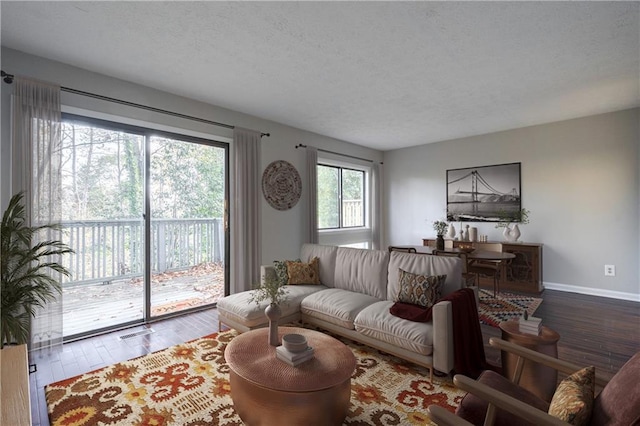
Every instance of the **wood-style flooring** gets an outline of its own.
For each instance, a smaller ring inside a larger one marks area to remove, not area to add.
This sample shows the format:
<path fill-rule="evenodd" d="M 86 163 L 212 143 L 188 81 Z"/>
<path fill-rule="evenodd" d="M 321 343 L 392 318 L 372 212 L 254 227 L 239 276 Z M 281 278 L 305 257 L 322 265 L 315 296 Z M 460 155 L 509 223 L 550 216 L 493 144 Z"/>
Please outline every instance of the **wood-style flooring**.
<path fill-rule="evenodd" d="M 598 373 L 609 379 L 634 353 L 640 351 L 640 303 L 548 290 L 542 294 L 544 301 L 534 315 L 543 319 L 543 324 L 557 331 L 561 337 L 558 344 L 559 358 L 582 365 L 595 365 Z M 162 321 L 149 325 L 156 333 L 120 340 L 119 336 L 145 329 L 144 325 L 64 344 L 59 352 L 38 351 L 31 354 L 30 363 L 37 363 L 37 372 L 30 375 L 32 414 L 34 425 L 49 425 L 44 390 L 45 385 L 122 361 L 146 354 L 218 331 L 217 309 L 210 309 Z M 487 360 L 492 363 L 500 365 L 500 353 L 488 345 L 489 337 L 500 336 L 500 329 L 482 325 Z"/>

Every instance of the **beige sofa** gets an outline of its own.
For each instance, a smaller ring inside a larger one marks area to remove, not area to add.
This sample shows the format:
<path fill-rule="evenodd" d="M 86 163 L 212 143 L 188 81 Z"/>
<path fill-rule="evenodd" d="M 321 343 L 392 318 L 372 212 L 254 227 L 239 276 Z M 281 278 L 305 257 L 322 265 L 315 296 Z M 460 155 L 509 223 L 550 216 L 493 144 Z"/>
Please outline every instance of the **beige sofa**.
<path fill-rule="evenodd" d="M 301 248 L 300 259 L 306 263 L 315 257 L 319 257 L 320 279 L 322 285 L 287 285 L 288 302 L 281 307 L 283 314 L 280 324 L 298 321 L 310 324 L 373 347 L 428 368 L 447 373 L 453 371 L 454 357 L 451 302 L 446 301 L 437 303 L 433 308 L 433 321 L 426 323 L 408 321 L 392 315 L 389 311 L 399 290 L 399 270 L 424 275 L 447 275 L 442 296 L 462 288 L 462 266 L 460 258 L 444 257 L 418 254 L 306 244 Z M 241 332 L 264 326 L 268 323 L 264 313 L 268 301 L 258 304 L 250 302 L 251 292 L 247 291 L 225 297 L 218 302 L 219 321 Z M 276 273 L 273 267 L 263 265 L 263 276 Z"/>

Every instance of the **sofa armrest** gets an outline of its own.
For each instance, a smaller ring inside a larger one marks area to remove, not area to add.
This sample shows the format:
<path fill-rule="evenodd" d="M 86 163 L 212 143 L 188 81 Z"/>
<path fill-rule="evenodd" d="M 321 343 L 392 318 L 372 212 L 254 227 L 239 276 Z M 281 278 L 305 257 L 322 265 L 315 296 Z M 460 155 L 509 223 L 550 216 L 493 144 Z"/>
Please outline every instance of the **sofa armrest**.
<path fill-rule="evenodd" d="M 266 276 L 267 277 L 271 277 L 276 278 L 276 274 L 275 269 L 272 265 L 261 265 L 260 277 L 260 281 L 261 285 L 264 285 Z"/>
<path fill-rule="evenodd" d="M 453 334 L 452 305 L 450 301 L 443 301 L 434 305 L 432 309 L 433 333 L 433 367 L 438 371 L 449 374 L 454 368 L 454 351 Z"/>

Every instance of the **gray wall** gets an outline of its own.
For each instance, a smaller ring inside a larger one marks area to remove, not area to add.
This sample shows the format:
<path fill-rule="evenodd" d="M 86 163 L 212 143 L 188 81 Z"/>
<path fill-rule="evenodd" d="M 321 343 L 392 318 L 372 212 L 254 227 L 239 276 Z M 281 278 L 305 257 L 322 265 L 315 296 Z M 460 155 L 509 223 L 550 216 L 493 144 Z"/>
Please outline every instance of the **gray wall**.
<path fill-rule="evenodd" d="M 387 220 L 386 235 L 388 244 L 420 244 L 422 238 L 435 235 L 430 221 L 446 217 L 446 170 L 451 169 L 521 161 L 522 205 L 531 211 L 529 224 L 520 227 L 523 241 L 543 243 L 543 276 L 545 287 L 640 301 L 640 241 L 639 216 L 640 195 L 639 108 L 617 112 L 385 152 L 385 187 L 387 198 Z M 479 233 L 488 234 L 490 239 L 502 240 L 500 231 L 489 224 L 478 223 Z M 604 264 L 615 264 L 616 277 L 604 277 Z"/>
<path fill-rule="evenodd" d="M 305 181 L 305 150 L 293 148 L 299 143 L 379 161 L 383 159 L 381 152 L 258 118 L 145 87 L 2 47 L 2 69 L 16 75 L 22 75 L 57 83 L 63 86 L 100 94 L 154 107 L 270 133 L 271 137 L 262 138 L 262 171 L 271 161 L 282 160 L 291 161 Z M 297 257 L 303 241 L 307 198 L 303 190 L 302 198 L 292 209 L 285 211 L 274 210 L 262 197 L 262 263 L 269 263 L 277 259 Z M 231 130 L 119 105 L 62 92 L 62 103 L 66 105 L 181 128 L 210 135 L 231 138 Z M 0 112 L 1 116 L 0 176 L 1 204 L 3 210 L 10 197 L 10 165 L 9 109 L 12 86 L 0 82 L 1 90 Z"/>
<path fill-rule="evenodd" d="M 445 216 L 446 192 L 444 181 L 446 169 L 513 162 L 522 162 L 523 206 L 531 210 L 531 223 L 521 227 L 523 240 L 544 243 L 544 280 L 547 287 L 640 300 L 640 236 L 639 221 L 640 179 L 638 172 L 640 162 L 638 122 L 640 112 L 636 109 L 620 112 L 391 151 L 384 153 L 386 202 L 386 241 L 390 244 L 419 244 L 422 238 L 433 235 L 431 221 Z M 59 83 L 66 86 L 271 133 L 271 138 L 263 138 L 262 169 L 273 160 L 282 159 L 293 163 L 304 178 L 304 150 L 294 149 L 295 144 L 302 143 L 380 161 L 383 156 L 380 152 L 243 114 L 177 96 L 9 49 L 3 48 L 1 62 L 5 71 Z M 262 263 L 297 255 L 303 239 L 306 213 L 306 193 L 293 209 L 283 212 L 277 211 L 262 200 L 263 241 L 262 246 Z M 109 114 L 125 116 L 227 138 L 232 134 L 228 130 L 63 93 L 63 104 Z M 9 97 L 12 87 L 2 83 L 1 87 L 0 204 L 4 207 L 10 195 Z M 500 240 L 499 231 L 487 224 L 480 224 L 480 232 Z M 617 275 L 613 278 L 603 277 L 604 264 L 615 264 Z"/>

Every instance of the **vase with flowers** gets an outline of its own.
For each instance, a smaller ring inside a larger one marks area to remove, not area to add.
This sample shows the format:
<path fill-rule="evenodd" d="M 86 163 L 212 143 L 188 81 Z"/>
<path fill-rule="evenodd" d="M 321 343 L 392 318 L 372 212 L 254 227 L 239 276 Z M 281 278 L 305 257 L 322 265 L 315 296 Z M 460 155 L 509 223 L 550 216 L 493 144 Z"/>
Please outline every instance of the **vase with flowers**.
<path fill-rule="evenodd" d="M 444 250 L 444 235 L 447 230 L 448 225 L 445 221 L 437 220 L 433 222 L 433 227 L 436 232 L 437 237 L 436 240 L 436 250 Z"/>
<path fill-rule="evenodd" d="M 275 346 L 279 346 L 278 331 L 278 321 L 282 314 L 280 304 L 286 303 L 288 292 L 280 282 L 274 273 L 264 275 L 259 286 L 254 289 L 251 296 L 250 301 L 259 304 L 266 299 L 269 303 L 265 310 L 265 315 L 269 320 L 269 344 Z"/>

